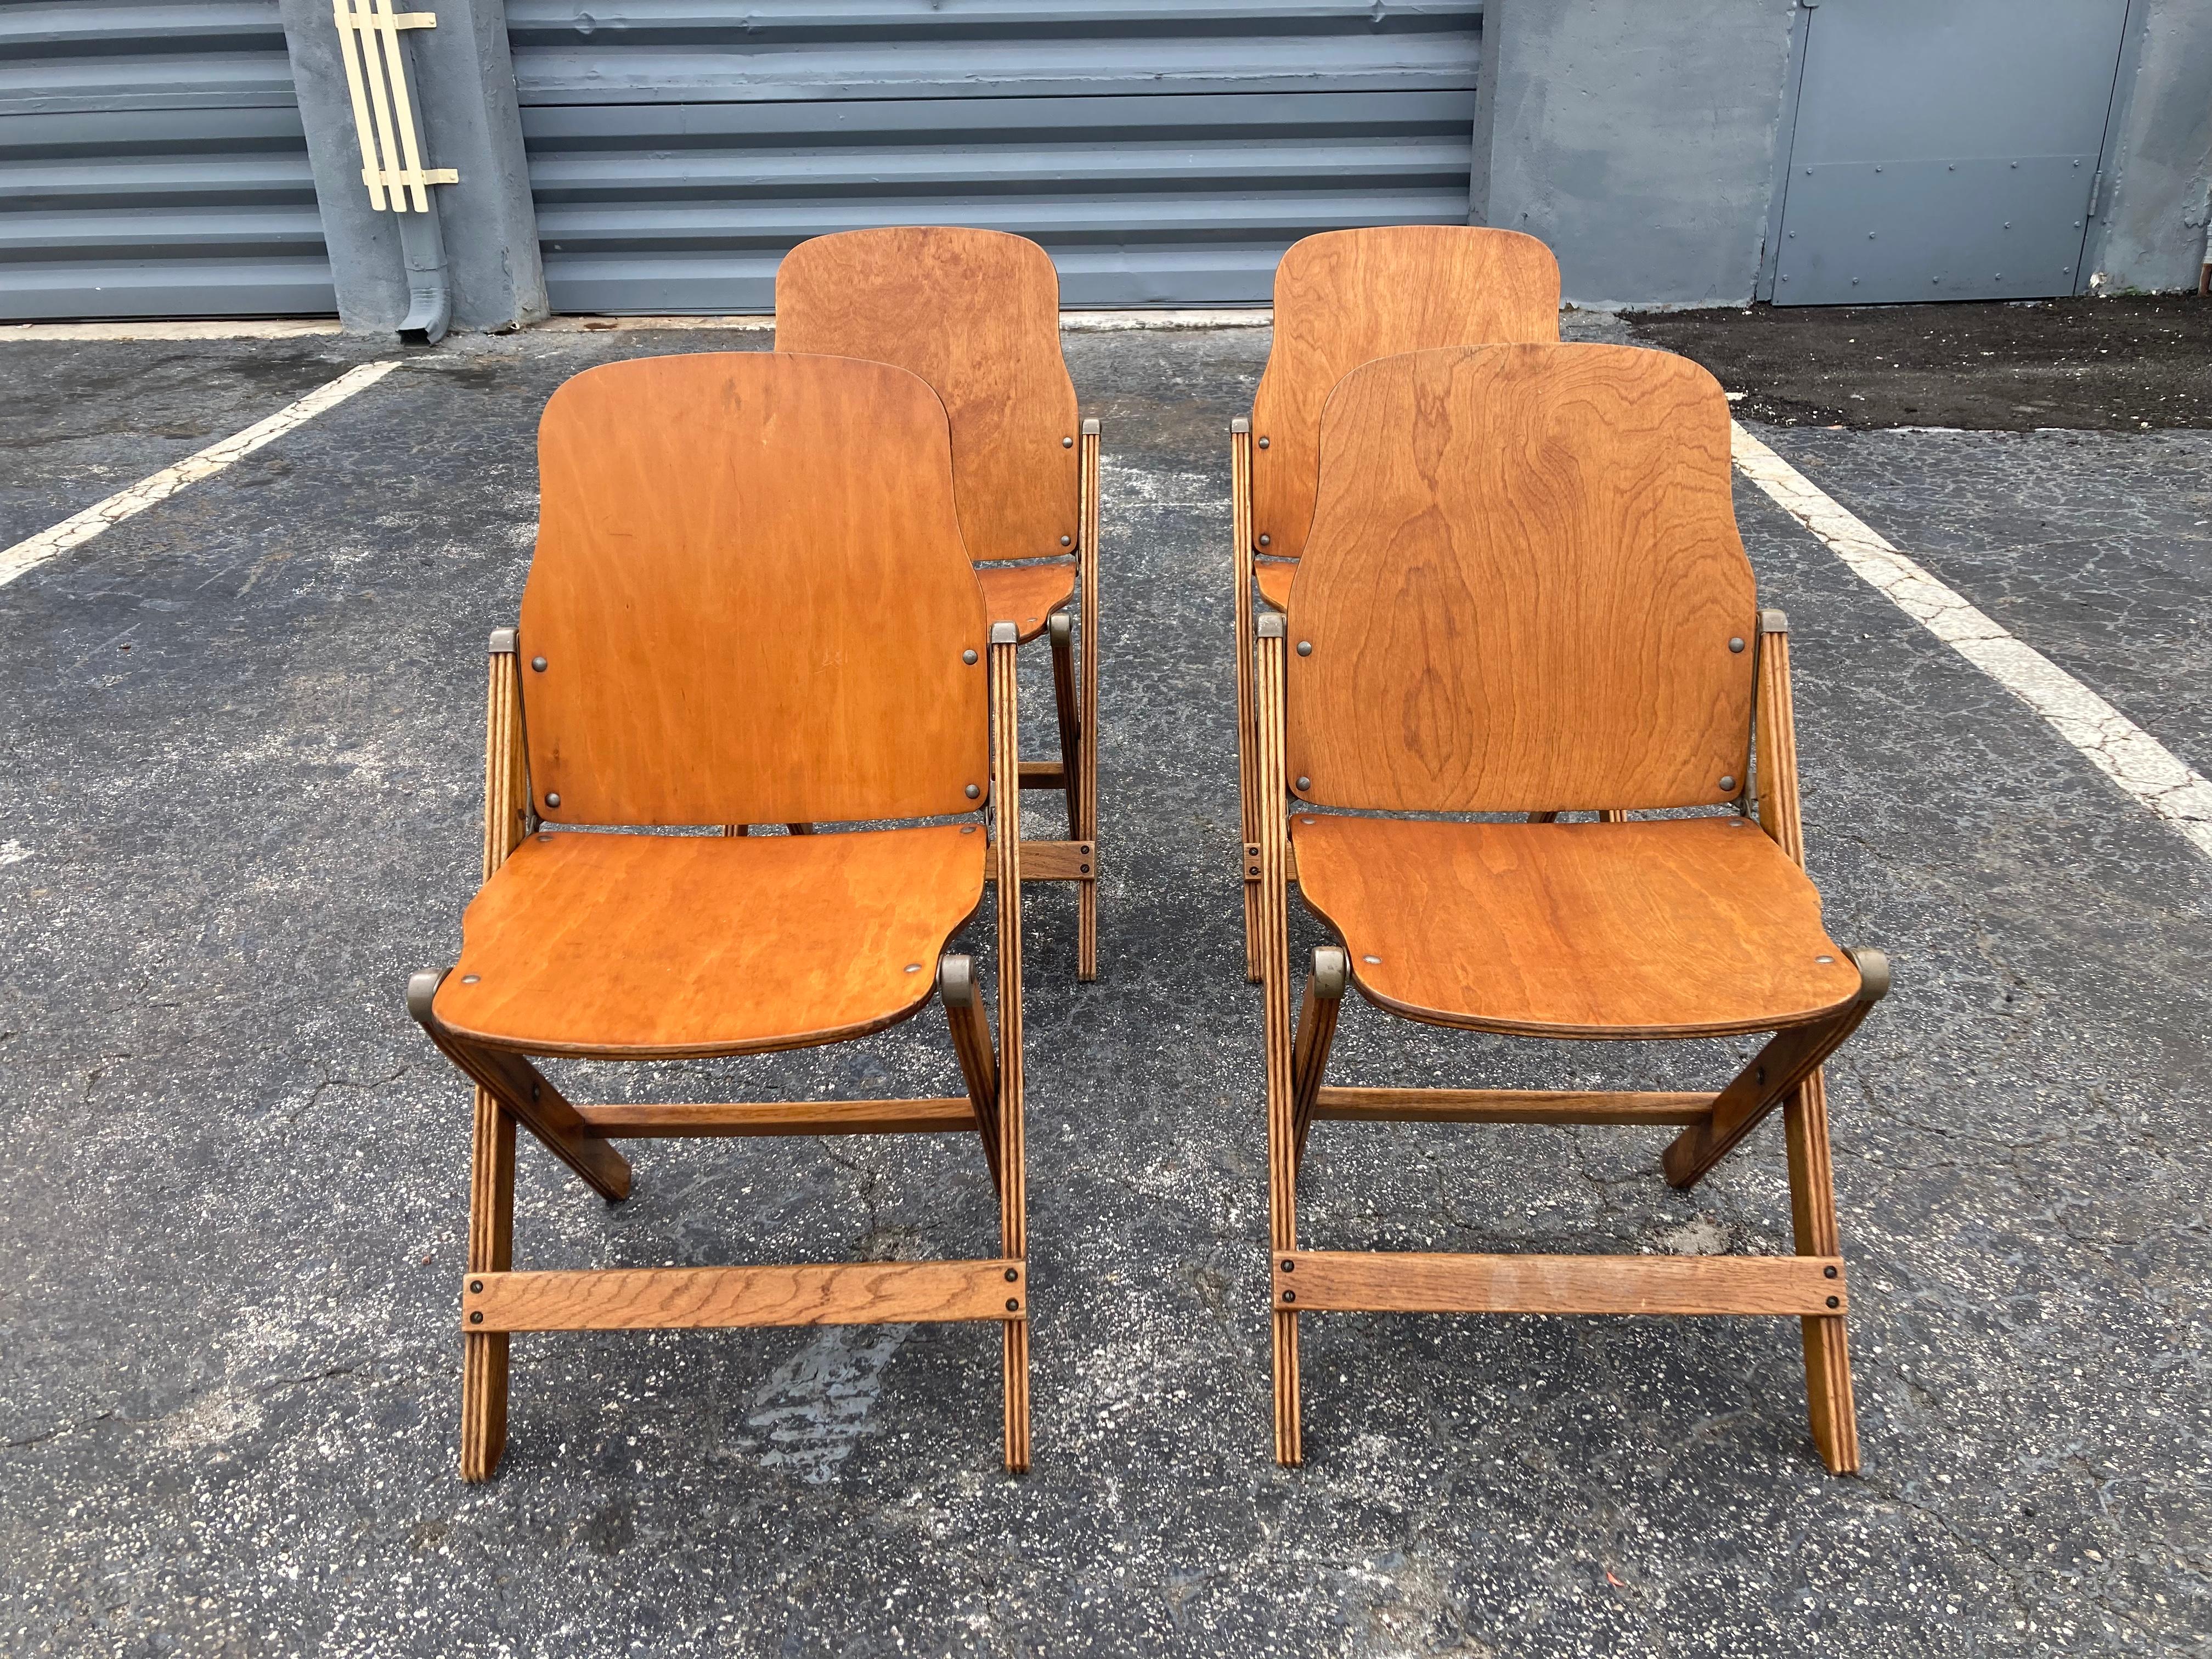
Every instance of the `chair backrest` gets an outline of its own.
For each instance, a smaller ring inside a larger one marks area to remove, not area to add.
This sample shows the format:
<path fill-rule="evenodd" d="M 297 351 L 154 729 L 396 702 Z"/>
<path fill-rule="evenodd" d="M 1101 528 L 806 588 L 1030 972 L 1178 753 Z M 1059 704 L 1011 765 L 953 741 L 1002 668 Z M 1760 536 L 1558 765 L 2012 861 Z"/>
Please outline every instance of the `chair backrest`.
<path fill-rule="evenodd" d="M 1287 763 L 1304 800 L 1358 809 L 1454 811 L 1657 808 L 1723 803 L 1743 786 L 1753 703 L 1757 592 L 1732 512 L 1729 406 L 1714 377 L 1688 360 L 1647 349 L 1554 344 L 1435 349 L 1374 361 L 1345 377 L 1323 416 L 1319 504 L 1289 608 Z"/>
<path fill-rule="evenodd" d="M 1049 255 L 1026 238 L 994 231 L 936 226 L 858 230 L 814 238 L 793 249 L 780 266 L 775 282 L 776 345 L 781 350 L 825 353 L 894 363 L 920 376 L 939 393 L 950 419 L 960 524 L 970 556 L 981 562 L 1066 554 L 1079 532 L 1078 400 L 1060 347 L 1058 277 Z"/>
<path fill-rule="evenodd" d="M 947 421 L 936 395 L 915 375 L 885 364 L 782 353 L 709 353 L 614 362 L 576 375 L 555 392 L 540 422 L 541 527 L 521 605 L 519 648 L 532 787 L 543 816 L 559 823 L 655 825 L 903 818 L 973 811 L 968 786 L 988 789 L 987 621 L 954 511 Z"/>
<path fill-rule="evenodd" d="M 1252 534 L 1269 538 L 1261 552 L 1275 556 L 1297 557 L 1306 542 L 1313 514 L 1322 415 L 1331 392 L 1345 375 L 1373 359 L 1435 347 L 1558 340 L 1559 278 L 1556 260 L 1542 241 L 1522 233 L 1465 226 L 1416 225 L 1350 229 L 1311 235 L 1291 246 L 1279 264 L 1274 283 L 1273 345 L 1253 404 Z"/>

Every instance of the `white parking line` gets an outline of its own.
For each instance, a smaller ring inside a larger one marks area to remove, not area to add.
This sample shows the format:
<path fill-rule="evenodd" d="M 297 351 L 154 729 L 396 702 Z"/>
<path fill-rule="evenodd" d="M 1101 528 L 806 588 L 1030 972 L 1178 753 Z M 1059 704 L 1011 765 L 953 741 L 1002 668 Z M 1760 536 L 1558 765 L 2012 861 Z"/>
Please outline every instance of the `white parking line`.
<path fill-rule="evenodd" d="M 215 474 L 370 386 L 399 365 L 395 360 L 358 366 L 264 420 L 137 483 L 48 529 L 0 552 L 0 586 L 5 586 L 33 568 L 88 541 L 194 483 Z"/>
<path fill-rule="evenodd" d="M 1829 497 L 1738 423 L 1734 428 L 1734 458 L 1737 468 L 1835 552 L 1847 566 L 1954 649 L 2025 702 L 2127 793 L 2181 831 L 2202 852 L 2212 857 L 2212 784 L 2094 691 L 2014 635 Z"/>

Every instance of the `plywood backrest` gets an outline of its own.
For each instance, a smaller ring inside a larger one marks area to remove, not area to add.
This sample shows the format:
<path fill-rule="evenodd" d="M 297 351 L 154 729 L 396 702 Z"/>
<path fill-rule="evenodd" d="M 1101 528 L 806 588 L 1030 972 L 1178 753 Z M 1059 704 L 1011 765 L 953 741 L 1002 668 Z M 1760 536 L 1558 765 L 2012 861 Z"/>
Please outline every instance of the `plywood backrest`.
<path fill-rule="evenodd" d="M 1342 230 L 1306 237 L 1285 252 L 1274 277 L 1274 340 L 1254 403 L 1253 531 L 1268 556 L 1297 556 L 1307 538 L 1314 506 L 1322 410 L 1338 381 L 1363 363 L 1384 356 L 1437 347 L 1558 340 L 1559 278 L 1556 260 L 1543 242 L 1521 233 L 1476 227 L 1417 225 Z"/>
<path fill-rule="evenodd" d="M 1438 811 L 1666 807 L 1725 802 L 1742 787 L 1753 695 L 1754 580 L 1732 514 L 1729 406 L 1714 378 L 1690 361 L 1653 350 L 1597 345 L 1510 345 L 1425 351 L 1373 362 L 1344 378 L 1323 416 L 1319 505 L 1288 611 L 1287 758 L 1303 799 L 1349 808 Z"/>
<path fill-rule="evenodd" d="M 532 787 L 543 816 L 559 823 L 659 825 L 898 818 L 968 811 L 988 779 L 987 627 L 981 592 L 956 522 L 945 414 L 927 384 L 891 365 L 820 356 L 735 352 L 649 358 L 595 367 L 562 386 L 540 422 L 541 528 L 522 603 L 519 645 Z"/>
<path fill-rule="evenodd" d="M 1078 404 L 1060 346 L 1058 275 L 1048 253 L 1026 238 L 992 231 L 936 226 L 857 230 L 811 239 L 791 251 L 779 268 L 775 288 L 777 349 L 833 354 L 894 363 L 920 376 L 938 392 L 950 417 L 960 522 L 971 556 L 980 562 L 1030 558 L 1068 553 L 1079 530 Z"/>

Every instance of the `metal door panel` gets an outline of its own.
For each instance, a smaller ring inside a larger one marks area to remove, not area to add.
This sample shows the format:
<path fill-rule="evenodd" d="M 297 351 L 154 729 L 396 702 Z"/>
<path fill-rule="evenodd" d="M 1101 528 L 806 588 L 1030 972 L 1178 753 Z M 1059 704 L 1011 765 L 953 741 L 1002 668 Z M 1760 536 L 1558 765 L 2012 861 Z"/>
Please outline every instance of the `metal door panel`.
<path fill-rule="evenodd" d="M 1795 169 L 1776 295 L 1777 304 L 1831 304 L 2039 296 L 2072 291 L 2085 223 L 2081 212 L 2094 169 L 2094 151 L 2085 155 L 2030 157 L 2016 161 L 1840 162 Z M 1795 225 L 1802 223 L 1878 229 L 1815 237 L 1801 252 Z M 2050 204 L 2070 199 L 2077 205 L 2071 217 L 2054 217 Z"/>
<path fill-rule="evenodd" d="M 2072 294 L 2080 284 L 2079 261 L 2127 11 L 2124 0 L 1820 0 L 1808 9 L 1803 72 L 1784 193 L 1772 300 L 1778 304 L 1863 303 Z"/>

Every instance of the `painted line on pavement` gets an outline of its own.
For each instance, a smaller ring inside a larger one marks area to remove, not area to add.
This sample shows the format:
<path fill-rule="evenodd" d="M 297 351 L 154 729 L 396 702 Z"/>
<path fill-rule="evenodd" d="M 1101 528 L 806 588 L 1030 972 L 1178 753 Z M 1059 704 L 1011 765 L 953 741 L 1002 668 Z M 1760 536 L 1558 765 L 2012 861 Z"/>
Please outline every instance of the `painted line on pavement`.
<path fill-rule="evenodd" d="M 202 479 L 212 476 L 376 382 L 399 365 L 396 360 L 359 365 L 262 421 L 154 474 L 58 524 L 0 552 L 0 586 L 7 585 L 39 565 L 78 546 Z"/>
<path fill-rule="evenodd" d="M 2102 697 L 2013 635 L 1842 507 L 1738 423 L 1734 425 L 1733 454 L 1736 467 L 1828 547 L 1853 571 L 1959 653 L 2026 703 L 2128 794 L 2179 830 L 2203 853 L 2212 857 L 2212 784 Z"/>

